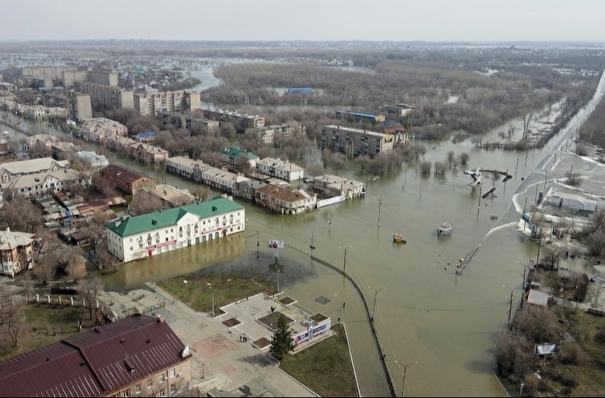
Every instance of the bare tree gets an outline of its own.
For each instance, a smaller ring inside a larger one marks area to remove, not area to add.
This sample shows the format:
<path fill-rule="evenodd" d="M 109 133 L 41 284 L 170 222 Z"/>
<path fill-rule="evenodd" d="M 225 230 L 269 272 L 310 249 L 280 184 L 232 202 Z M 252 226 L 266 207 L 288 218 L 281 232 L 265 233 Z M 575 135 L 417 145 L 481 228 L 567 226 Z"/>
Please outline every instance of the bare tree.
<path fill-rule="evenodd" d="M 86 307 L 88 308 L 89 312 L 90 319 L 93 320 L 93 313 L 95 313 L 97 309 L 97 299 L 99 294 L 103 289 L 103 282 L 99 278 L 95 277 L 78 281 L 77 290 L 81 298 L 85 300 Z"/>
<path fill-rule="evenodd" d="M 130 202 L 128 207 L 131 215 L 137 215 L 149 213 L 165 209 L 167 206 L 161 199 L 156 196 L 152 196 L 145 192 L 140 192 L 135 194 Z"/>
<path fill-rule="evenodd" d="M 436 161 L 434 164 L 435 175 L 441 175 L 445 174 L 446 170 L 447 170 L 447 166 L 445 163 Z"/>
<path fill-rule="evenodd" d="M 13 297 L 12 293 L 7 289 L 1 286 L 0 287 L 0 330 L 3 330 L 7 336 L 8 336 L 13 347 L 19 347 L 25 335 L 27 327 L 26 319 L 24 309 L 24 301 L 18 297 Z"/>
<path fill-rule="evenodd" d="M 306 166 L 306 169 L 307 173 L 314 177 L 322 174 L 323 172 L 323 166 L 317 163 L 313 163 Z"/>
<path fill-rule="evenodd" d="M 432 166 L 432 165 L 430 161 L 424 161 L 420 163 L 420 169 L 422 174 L 430 174 L 430 173 Z"/>
<path fill-rule="evenodd" d="M 190 189 L 190 193 L 194 196 L 195 201 L 204 201 L 211 195 L 212 191 L 207 187 L 200 185 L 195 185 L 194 187 Z"/>
<path fill-rule="evenodd" d="M 466 165 L 470 159 L 470 155 L 468 153 L 464 152 L 465 153 L 460 154 L 459 159 L 461 165 Z"/>

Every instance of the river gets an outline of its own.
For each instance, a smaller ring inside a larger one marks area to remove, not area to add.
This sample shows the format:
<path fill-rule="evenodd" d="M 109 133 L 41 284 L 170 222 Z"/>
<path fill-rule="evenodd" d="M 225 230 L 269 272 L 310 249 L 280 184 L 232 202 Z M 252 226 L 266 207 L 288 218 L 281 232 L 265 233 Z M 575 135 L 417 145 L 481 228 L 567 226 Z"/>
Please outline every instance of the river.
<path fill-rule="evenodd" d="M 460 143 L 443 142 L 430 148 L 424 160 L 446 162 L 448 151 L 469 153 L 471 168 L 507 171 L 514 177 L 505 183 L 484 177 L 481 190 L 469 188 L 470 177 L 459 170 L 449 171 L 443 176 L 422 176 L 412 167 L 369 183 L 366 197 L 331 206 L 298 216 L 269 214 L 246 203 L 248 237 L 238 236 L 220 244 L 194 247 L 164 254 L 123 266 L 117 273 L 106 277 L 107 287 L 123 289 L 138 287 L 144 282 L 201 269 L 240 270 L 243 257 L 246 269 L 257 270 L 272 278 L 270 267 L 274 253 L 265 247 L 268 239 L 278 239 L 302 249 L 304 253 L 289 247 L 280 251 L 279 260 L 282 267 L 281 288 L 309 311 L 324 313 L 334 318 L 342 317 L 350 334 L 354 361 L 363 395 L 388 395 L 375 346 L 367 338 L 368 321 L 353 287 L 335 272 L 312 261 L 307 251 L 312 239 L 316 247 L 315 256 L 336 265 L 342 265 L 363 290 L 368 304 L 375 311 L 374 322 L 395 389 L 400 394 L 403 380 L 402 365 L 419 361 L 406 372 L 405 393 L 409 395 L 486 396 L 506 395 L 493 374 L 492 356 L 496 339 L 506 324 L 510 291 L 504 285 L 514 288 L 522 285 L 523 266 L 536 257 L 537 247 L 515 229 L 526 197 L 532 205 L 536 188 L 549 185 L 573 165 L 578 172 L 589 169 L 581 160 L 566 152 L 566 130 L 553 139 L 553 145 L 527 153 L 477 150 L 467 141 Z M 116 156 L 115 162 L 144 172 L 177 187 L 188 187 L 193 184 L 169 174 L 160 174 L 151 167 Z M 456 276 L 454 271 L 457 260 L 481 244 L 462 276 Z M 454 224 L 452 236 L 438 237 L 435 228 L 445 220 Z M 393 233 L 402 233 L 408 244 L 395 246 L 392 240 Z M 480 200 L 479 194 L 494 186 L 495 198 Z M 257 229 L 259 233 L 261 259 L 256 259 Z M 557 153 L 559 160 L 544 163 Z M 351 171 L 349 177 L 366 180 Z M 574 261 L 562 266 L 581 267 Z M 321 296 L 331 301 L 321 304 Z"/>

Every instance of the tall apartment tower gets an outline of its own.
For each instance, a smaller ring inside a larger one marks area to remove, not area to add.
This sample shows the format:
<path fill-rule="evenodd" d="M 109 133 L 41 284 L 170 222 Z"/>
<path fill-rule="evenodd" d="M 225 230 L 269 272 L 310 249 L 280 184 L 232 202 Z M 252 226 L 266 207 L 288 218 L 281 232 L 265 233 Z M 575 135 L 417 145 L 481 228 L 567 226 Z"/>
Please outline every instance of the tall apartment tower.
<path fill-rule="evenodd" d="M 81 91 L 85 93 L 90 94 L 92 102 L 97 104 L 114 109 L 134 108 L 134 95 L 133 91 L 120 88 L 116 86 L 110 86 L 89 82 L 81 83 Z"/>
<path fill-rule="evenodd" d="M 93 70 L 88 72 L 88 81 L 99 84 L 107 86 L 116 87 L 118 86 L 118 73 L 110 71 L 98 70 Z"/>
<path fill-rule="evenodd" d="M 168 92 L 146 93 L 134 94 L 134 108 L 144 115 L 152 116 L 156 116 L 161 113 L 165 112 L 170 113 L 179 113 L 185 110 L 192 110 L 201 109 L 201 93 L 196 91 L 191 91 L 180 90 L 182 91 Z"/>
<path fill-rule="evenodd" d="M 70 117 L 75 120 L 89 119 L 92 118 L 92 111 L 90 95 L 89 94 L 74 92 L 76 91 L 70 91 L 68 94 Z"/>

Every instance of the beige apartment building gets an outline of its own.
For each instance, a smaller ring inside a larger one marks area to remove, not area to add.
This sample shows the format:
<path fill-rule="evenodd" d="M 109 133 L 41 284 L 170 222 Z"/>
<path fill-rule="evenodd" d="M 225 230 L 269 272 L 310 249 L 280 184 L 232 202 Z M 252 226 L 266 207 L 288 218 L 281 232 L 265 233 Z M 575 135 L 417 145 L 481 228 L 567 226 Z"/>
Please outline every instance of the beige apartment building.
<path fill-rule="evenodd" d="M 75 120 L 81 120 L 88 119 L 92 118 L 92 113 L 91 98 L 89 94 L 72 91 L 68 93 L 68 110 L 70 113 L 70 117 Z"/>
<path fill-rule="evenodd" d="M 173 92 L 141 93 L 134 94 L 134 108 L 144 115 L 152 116 L 156 116 L 163 112 L 174 113 L 178 113 L 187 110 L 192 110 L 201 109 L 201 96 L 199 92 L 182 90 Z"/>
<path fill-rule="evenodd" d="M 344 153 L 350 158 L 362 155 L 373 157 L 382 152 L 393 150 L 394 137 L 392 135 L 366 130 L 351 128 L 335 125 L 328 125 L 323 127 L 322 134 L 321 149 L 330 149 L 331 151 Z"/>

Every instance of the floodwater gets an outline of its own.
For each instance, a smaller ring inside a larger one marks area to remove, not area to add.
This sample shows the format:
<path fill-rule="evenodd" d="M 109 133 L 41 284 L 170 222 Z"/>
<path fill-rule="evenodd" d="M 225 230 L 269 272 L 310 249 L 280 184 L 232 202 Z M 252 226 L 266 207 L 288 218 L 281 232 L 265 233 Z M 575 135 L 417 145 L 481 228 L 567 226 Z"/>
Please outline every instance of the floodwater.
<path fill-rule="evenodd" d="M 567 153 L 563 132 L 546 149 L 527 152 L 482 151 L 473 148 L 469 141 L 456 144 L 446 142 L 429 147 L 425 160 L 446 162 L 448 151 L 470 154 L 469 167 L 509 172 L 514 177 L 506 183 L 485 176 L 480 188 L 469 188 L 470 177 L 459 170 L 449 171 L 443 176 L 421 176 L 414 167 L 368 182 L 367 196 L 297 216 L 269 214 L 245 202 L 247 217 L 247 233 L 219 242 L 214 242 L 156 256 L 147 260 L 126 264 L 117 273 L 105 276 L 108 288 L 123 289 L 139 287 L 142 283 L 194 271 L 253 271 L 262 273 L 308 310 L 343 319 L 350 335 L 354 361 L 363 395 L 389 395 L 374 342 L 367 338 L 369 323 L 354 287 L 331 269 L 310 260 L 309 244 L 316 246 L 314 255 L 337 266 L 342 265 L 363 291 L 368 307 L 374 314 L 374 323 L 396 393 L 401 395 L 403 365 L 419 361 L 407 369 L 404 393 L 411 395 L 497 396 L 506 395 L 493 374 L 492 356 L 496 339 L 506 324 L 510 289 L 522 286 L 523 265 L 536 258 L 537 246 L 517 231 L 517 223 L 527 198 L 527 207 L 534 203 L 536 189 L 545 190 L 573 164 L 575 171 L 588 170 L 574 155 Z M 116 162 L 145 172 L 172 185 L 185 188 L 193 184 L 172 175 L 160 173 L 148 166 L 117 157 Z M 289 246 L 279 252 L 280 274 L 272 267 L 275 253 L 266 247 L 269 239 L 284 240 Z M 481 244 L 462 276 L 455 276 L 455 262 Z M 438 237 L 435 228 L 444 221 L 452 222 L 455 230 L 451 236 Z M 394 245 L 391 236 L 396 233 L 403 234 L 408 244 Z M 495 186 L 495 198 L 480 200 L 480 195 Z M 352 172 L 347 176 L 365 181 L 366 177 Z M 322 304 L 314 299 L 324 296 L 329 302 Z M 521 297 L 516 289 L 515 300 Z"/>

